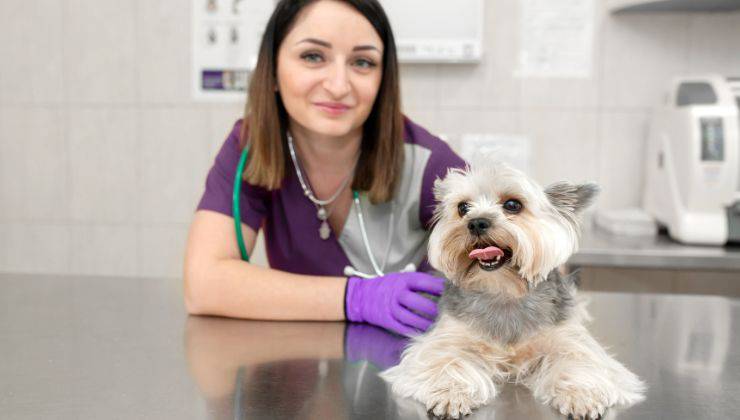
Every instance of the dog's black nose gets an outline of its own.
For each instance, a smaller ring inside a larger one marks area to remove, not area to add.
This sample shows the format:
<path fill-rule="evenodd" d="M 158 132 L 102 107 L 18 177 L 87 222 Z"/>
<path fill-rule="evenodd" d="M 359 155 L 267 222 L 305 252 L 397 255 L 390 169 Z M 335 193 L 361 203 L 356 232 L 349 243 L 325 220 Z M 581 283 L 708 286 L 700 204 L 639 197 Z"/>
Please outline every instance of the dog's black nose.
<path fill-rule="evenodd" d="M 491 223 L 488 219 L 482 218 L 477 218 L 469 221 L 468 225 L 467 225 L 470 232 L 475 235 L 482 235 L 487 229 L 491 227 Z"/>

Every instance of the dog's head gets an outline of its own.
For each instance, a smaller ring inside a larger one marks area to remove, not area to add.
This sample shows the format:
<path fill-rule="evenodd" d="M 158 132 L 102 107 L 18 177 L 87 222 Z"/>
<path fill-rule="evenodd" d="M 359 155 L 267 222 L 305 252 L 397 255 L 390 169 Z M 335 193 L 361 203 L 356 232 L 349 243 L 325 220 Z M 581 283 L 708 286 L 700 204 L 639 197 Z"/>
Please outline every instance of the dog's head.
<path fill-rule="evenodd" d="M 461 287 L 483 288 L 522 294 L 546 278 L 553 269 L 562 264 L 577 250 L 580 230 L 578 213 L 591 203 L 598 191 L 598 185 L 590 183 L 577 185 L 566 182 L 556 183 L 543 190 L 539 185 L 519 171 L 503 163 L 475 165 L 464 170 L 451 169 L 443 180 L 435 181 L 434 194 L 439 203 L 435 211 L 434 226 L 429 242 L 429 262 L 446 275 L 452 282 Z"/>

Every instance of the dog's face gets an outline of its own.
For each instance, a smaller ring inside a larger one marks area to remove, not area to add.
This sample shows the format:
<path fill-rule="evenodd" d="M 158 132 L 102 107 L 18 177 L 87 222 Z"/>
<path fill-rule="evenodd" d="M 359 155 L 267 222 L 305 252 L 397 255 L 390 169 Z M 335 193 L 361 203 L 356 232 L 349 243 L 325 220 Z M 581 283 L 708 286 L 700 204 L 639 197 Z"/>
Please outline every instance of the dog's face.
<path fill-rule="evenodd" d="M 544 190 L 521 172 L 502 163 L 476 165 L 465 170 L 451 169 L 444 179 L 435 181 L 435 196 L 439 204 L 435 212 L 435 225 L 429 241 L 429 262 L 454 283 L 461 287 L 494 289 L 520 295 L 546 278 L 550 271 L 564 263 L 577 248 L 580 229 L 577 214 L 590 203 L 599 190 L 595 184 L 576 185 L 564 182 L 551 185 Z"/>

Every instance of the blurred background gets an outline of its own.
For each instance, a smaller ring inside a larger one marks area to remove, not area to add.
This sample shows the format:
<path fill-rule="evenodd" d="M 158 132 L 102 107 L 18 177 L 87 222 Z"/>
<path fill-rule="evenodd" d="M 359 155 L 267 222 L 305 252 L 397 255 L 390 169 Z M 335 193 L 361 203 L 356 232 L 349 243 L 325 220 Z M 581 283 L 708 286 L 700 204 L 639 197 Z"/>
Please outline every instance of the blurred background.
<path fill-rule="evenodd" d="M 1 0 L 0 9 L 0 149 L 0 272 L 75 274 L 180 278 L 187 231 L 215 154 L 244 108 L 243 92 L 238 99 L 205 99 L 194 92 L 193 81 L 200 35 L 194 1 L 156 0 Z M 666 96 L 669 80 L 680 75 L 709 73 L 740 77 L 740 12 L 694 5 L 714 3 L 697 1 L 691 7 L 656 11 L 622 10 L 636 1 L 551 1 L 567 9 L 550 10 L 543 0 L 485 0 L 480 8 L 479 53 L 469 60 L 408 60 L 401 65 L 402 102 L 407 116 L 443 137 L 461 154 L 479 142 L 513 144 L 519 160 L 542 185 L 558 180 L 596 181 L 604 188 L 596 210 L 640 207 L 645 184 L 645 160 L 649 126 L 654 110 Z M 547 40 L 551 38 L 555 68 L 533 58 L 533 54 L 547 50 Z M 406 20 L 391 17 L 396 33 L 407 33 Z M 426 16 L 421 8 L 413 18 L 444 22 L 445 16 Z M 551 22 L 564 16 L 574 17 L 560 28 Z M 571 58 L 556 55 L 564 48 L 570 49 Z"/>

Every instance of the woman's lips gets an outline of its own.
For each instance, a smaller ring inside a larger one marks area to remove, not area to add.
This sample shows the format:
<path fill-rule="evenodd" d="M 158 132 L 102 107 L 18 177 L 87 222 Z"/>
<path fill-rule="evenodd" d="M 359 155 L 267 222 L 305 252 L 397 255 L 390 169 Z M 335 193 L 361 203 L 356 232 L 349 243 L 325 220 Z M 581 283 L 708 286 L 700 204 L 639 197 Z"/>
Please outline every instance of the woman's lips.
<path fill-rule="evenodd" d="M 350 107 L 346 105 L 339 103 L 324 102 L 315 103 L 315 105 L 324 112 L 330 115 L 340 115 L 347 111 Z"/>

